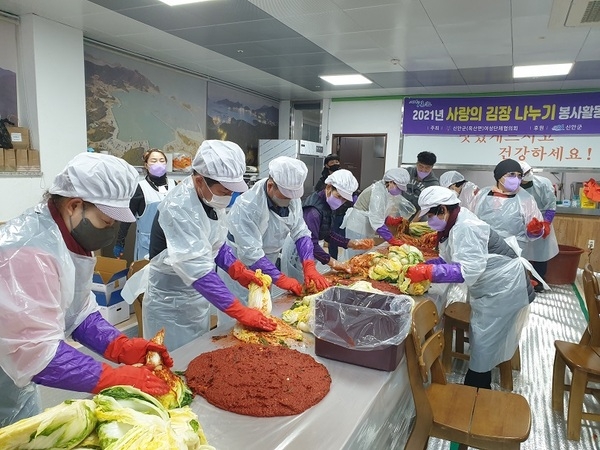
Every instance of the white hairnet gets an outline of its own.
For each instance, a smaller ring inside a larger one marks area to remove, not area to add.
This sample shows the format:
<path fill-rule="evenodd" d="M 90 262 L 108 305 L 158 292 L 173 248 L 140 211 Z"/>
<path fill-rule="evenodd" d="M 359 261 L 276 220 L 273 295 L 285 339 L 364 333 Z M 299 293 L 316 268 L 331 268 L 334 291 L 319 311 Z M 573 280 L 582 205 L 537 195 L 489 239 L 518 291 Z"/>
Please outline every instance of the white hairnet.
<path fill-rule="evenodd" d="M 139 175 L 135 168 L 124 160 L 111 155 L 96 153 L 80 153 L 74 157 L 56 177 L 48 193 L 71 198 L 80 198 L 85 201 L 94 204 L 101 211 L 113 219 L 123 222 L 134 222 L 135 218 L 129 207 L 130 200 L 133 196 L 137 187 Z"/>
<path fill-rule="evenodd" d="M 533 168 L 525 161 L 519 161 L 522 171 L 523 176 L 524 175 Z"/>
<path fill-rule="evenodd" d="M 234 192 L 244 192 L 248 190 L 248 187 L 244 181 L 243 176 L 246 170 L 245 155 L 241 148 L 236 144 L 230 141 L 210 140 L 205 140 L 199 148 L 192 163 L 192 168 L 201 175 L 217 181 L 226 188 Z"/>
<path fill-rule="evenodd" d="M 410 175 L 406 169 L 402 168 L 395 168 L 387 170 L 384 174 L 383 180 L 386 182 L 391 181 L 395 183 L 400 189 L 405 190 L 407 189 L 407 185 L 410 180 Z"/>
<path fill-rule="evenodd" d="M 466 180 L 460 172 L 456 171 L 447 171 L 442 174 L 439 179 L 440 185 L 447 188 L 458 182 Z"/>
<path fill-rule="evenodd" d="M 269 175 L 276 184 L 282 194 L 291 199 L 296 199 L 301 198 L 304 193 L 304 183 L 308 173 L 308 169 L 305 163 L 297 159 L 285 156 L 281 156 L 274 159 L 269 162 Z"/>
<path fill-rule="evenodd" d="M 432 208 L 442 205 L 450 205 L 459 204 L 460 202 L 455 192 L 445 187 L 439 186 L 431 186 L 424 189 L 419 196 L 418 200 L 419 206 L 421 209 L 421 215 L 425 214 Z"/>
<path fill-rule="evenodd" d="M 335 188 L 344 199 L 351 201 L 353 200 L 353 194 L 358 188 L 358 182 L 354 176 L 349 170 L 343 169 L 339 169 L 328 176 L 325 180 L 326 185 L 330 184 Z"/>

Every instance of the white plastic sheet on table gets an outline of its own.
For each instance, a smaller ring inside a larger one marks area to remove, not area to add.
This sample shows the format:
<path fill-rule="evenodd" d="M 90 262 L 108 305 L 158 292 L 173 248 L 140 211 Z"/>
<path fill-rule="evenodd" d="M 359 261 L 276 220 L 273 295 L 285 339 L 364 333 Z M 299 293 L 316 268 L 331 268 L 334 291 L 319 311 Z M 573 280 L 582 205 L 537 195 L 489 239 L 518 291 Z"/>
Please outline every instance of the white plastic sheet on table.
<path fill-rule="evenodd" d="M 299 415 L 267 418 L 260 418 L 235 414 L 220 409 L 210 404 L 202 397 L 196 396 L 191 406 L 197 414 L 210 444 L 221 450 L 293 450 L 322 449 L 326 450 L 380 448 L 403 448 L 411 428 L 411 421 L 414 416 L 414 407 L 404 358 L 394 372 L 376 370 L 318 357 L 314 353 L 314 337 L 305 334 L 306 342 L 297 349 L 312 356 L 327 367 L 332 379 L 331 390 L 321 402 Z M 191 360 L 199 354 L 218 349 L 224 345 L 212 341 L 210 336 L 227 334 L 231 326 L 224 325 L 172 352 L 176 370 L 185 370 Z M 278 316 L 291 305 L 291 301 L 284 298 L 274 300 L 273 314 Z"/>

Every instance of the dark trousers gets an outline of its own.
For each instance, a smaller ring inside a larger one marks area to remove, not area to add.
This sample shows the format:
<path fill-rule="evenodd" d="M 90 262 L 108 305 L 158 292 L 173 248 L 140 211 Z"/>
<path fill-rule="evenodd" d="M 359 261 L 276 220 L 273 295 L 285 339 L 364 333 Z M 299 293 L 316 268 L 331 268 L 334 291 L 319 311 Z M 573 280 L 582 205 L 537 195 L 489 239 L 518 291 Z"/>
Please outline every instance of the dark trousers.
<path fill-rule="evenodd" d="M 491 371 L 481 373 L 473 371 L 469 369 L 465 377 L 464 381 L 464 385 L 471 386 L 478 388 L 491 389 Z"/>
<path fill-rule="evenodd" d="M 541 262 L 535 261 L 530 261 L 533 267 L 543 279 L 545 279 L 545 275 L 547 271 L 548 261 L 539 261 Z"/>
<path fill-rule="evenodd" d="M 331 231 L 335 232 L 335 233 L 345 237 L 345 229 L 339 229 L 342 223 L 345 215 L 341 215 L 334 215 L 332 219 L 332 226 Z M 337 259 L 338 257 L 338 246 L 328 243 L 329 253 L 332 258 Z"/>

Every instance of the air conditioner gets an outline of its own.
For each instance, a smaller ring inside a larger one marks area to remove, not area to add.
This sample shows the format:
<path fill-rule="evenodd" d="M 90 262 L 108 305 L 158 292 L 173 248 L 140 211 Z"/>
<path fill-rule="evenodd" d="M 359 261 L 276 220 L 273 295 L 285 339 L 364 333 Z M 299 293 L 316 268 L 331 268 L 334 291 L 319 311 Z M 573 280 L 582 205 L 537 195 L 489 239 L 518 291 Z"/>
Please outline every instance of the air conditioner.
<path fill-rule="evenodd" d="M 324 149 L 321 143 L 318 143 L 310 141 L 300 140 L 300 145 L 299 152 L 301 155 L 324 156 Z"/>

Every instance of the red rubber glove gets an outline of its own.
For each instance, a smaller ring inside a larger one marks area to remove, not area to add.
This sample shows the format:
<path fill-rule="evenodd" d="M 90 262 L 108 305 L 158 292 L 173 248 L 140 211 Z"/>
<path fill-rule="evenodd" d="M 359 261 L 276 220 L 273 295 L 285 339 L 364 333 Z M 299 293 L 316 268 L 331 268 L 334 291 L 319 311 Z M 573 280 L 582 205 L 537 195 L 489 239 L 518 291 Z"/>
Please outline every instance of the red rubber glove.
<path fill-rule="evenodd" d="M 166 347 L 141 338 L 129 338 L 122 334 L 109 344 L 105 351 L 103 356 L 109 360 L 118 363 L 131 365 L 140 363 L 145 365 L 146 354 L 150 351 L 158 352 L 165 366 L 169 368 L 173 366 L 173 361 L 168 352 Z"/>
<path fill-rule="evenodd" d="M 422 264 L 418 264 L 408 268 L 406 275 L 411 281 L 412 283 L 416 283 L 427 280 L 431 281 L 432 277 L 433 269 L 434 265 Z"/>
<path fill-rule="evenodd" d="M 398 226 L 402 224 L 403 220 L 403 218 L 401 217 L 397 217 L 387 216 L 385 220 L 385 225 L 388 226 Z"/>
<path fill-rule="evenodd" d="M 544 228 L 543 222 L 539 221 L 537 218 L 533 218 L 527 225 L 526 230 L 527 228 L 527 233 L 532 236 L 539 236 L 543 234 Z"/>
<path fill-rule="evenodd" d="M 302 262 L 303 268 L 305 284 L 308 287 L 312 282 L 317 290 L 317 291 L 321 291 L 329 287 L 330 285 L 326 278 L 317 271 L 314 260 L 306 260 Z"/>
<path fill-rule="evenodd" d="M 124 365 L 116 368 L 112 367 L 102 362 L 102 370 L 97 384 L 91 392 L 95 394 L 106 388 L 118 385 L 127 385 L 132 386 L 154 396 L 167 394 L 170 390 L 166 382 L 157 377 L 154 373 L 145 366 L 137 367 Z"/>
<path fill-rule="evenodd" d="M 542 238 L 545 239 L 550 233 L 550 222 L 544 221 L 543 224 L 543 233 Z"/>
<path fill-rule="evenodd" d="M 244 325 L 250 327 L 265 331 L 274 331 L 277 327 L 277 323 L 267 317 L 260 311 L 243 305 L 238 299 L 234 299 L 233 303 L 228 308 L 224 310 L 224 312 Z"/>
<path fill-rule="evenodd" d="M 400 246 L 406 243 L 399 238 L 393 237 L 387 242 L 392 246 Z"/>
<path fill-rule="evenodd" d="M 300 283 L 295 279 L 287 276 L 282 273 L 278 279 L 274 284 L 280 288 L 291 292 L 297 296 L 302 296 L 302 287 Z"/>
<path fill-rule="evenodd" d="M 228 269 L 228 273 L 231 278 L 237 281 L 241 285 L 247 289 L 250 283 L 256 283 L 259 287 L 263 285 L 262 281 L 256 276 L 254 271 L 247 268 L 240 260 L 236 260 Z"/>

